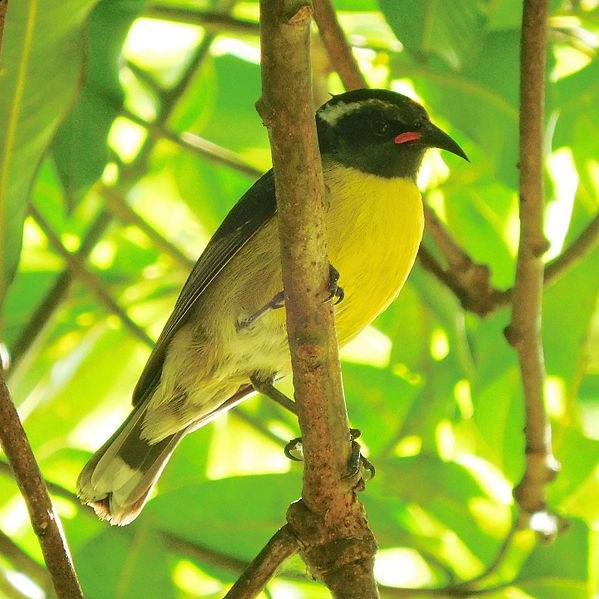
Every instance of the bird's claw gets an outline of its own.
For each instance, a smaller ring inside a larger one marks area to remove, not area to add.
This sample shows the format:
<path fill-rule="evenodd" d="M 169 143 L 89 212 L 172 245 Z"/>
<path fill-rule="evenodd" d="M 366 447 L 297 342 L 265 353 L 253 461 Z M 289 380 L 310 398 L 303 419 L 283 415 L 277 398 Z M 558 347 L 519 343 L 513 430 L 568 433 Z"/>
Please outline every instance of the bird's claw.
<path fill-rule="evenodd" d="M 297 437 L 289 441 L 286 445 L 284 449 L 285 456 L 289 459 L 293 461 L 303 461 L 303 446 L 301 437 Z"/>
<path fill-rule="evenodd" d="M 357 489 L 361 491 L 364 487 L 364 483 L 373 479 L 376 473 L 374 465 L 366 458 L 361 453 L 360 444 L 355 440 L 361 436 L 361 432 L 357 429 L 350 429 L 350 435 L 352 446 L 352 451 L 349 463 L 349 472 L 343 476 L 343 481 L 355 481 Z M 284 452 L 287 458 L 293 461 L 303 461 L 303 450 L 302 437 L 292 439 L 285 447 Z"/>
<path fill-rule="evenodd" d="M 361 430 L 351 428 L 350 433 L 352 447 L 352 451 L 349 466 L 349 472 L 343 478 L 343 480 L 357 480 L 359 485 L 362 487 L 357 490 L 362 490 L 364 487 L 364 483 L 373 479 L 376 473 L 375 467 L 366 457 L 362 455 L 360 445 L 356 440 L 361 436 Z"/>
<path fill-rule="evenodd" d="M 284 291 L 280 291 L 266 304 L 248 317 L 238 320 L 235 326 L 238 331 L 247 327 L 254 323 L 258 318 L 268 311 L 283 308 L 285 304 L 285 296 Z M 333 306 L 339 304 L 344 298 L 344 289 L 338 285 L 340 274 L 333 266 L 329 264 L 329 271 L 328 294 L 323 303 L 326 303 L 335 299 Z"/>
<path fill-rule="evenodd" d="M 323 302 L 326 303 L 334 299 L 336 300 L 332 305 L 337 305 L 343 300 L 345 295 L 344 291 L 342 287 L 337 284 L 340 278 L 340 273 L 329 263 L 329 270 L 328 295 Z"/>
<path fill-rule="evenodd" d="M 284 291 L 281 291 L 274 296 L 270 301 L 261 308 L 246 318 L 238 320 L 236 324 L 236 329 L 240 330 L 249 326 L 267 311 L 272 309 L 273 310 L 284 307 Z"/>

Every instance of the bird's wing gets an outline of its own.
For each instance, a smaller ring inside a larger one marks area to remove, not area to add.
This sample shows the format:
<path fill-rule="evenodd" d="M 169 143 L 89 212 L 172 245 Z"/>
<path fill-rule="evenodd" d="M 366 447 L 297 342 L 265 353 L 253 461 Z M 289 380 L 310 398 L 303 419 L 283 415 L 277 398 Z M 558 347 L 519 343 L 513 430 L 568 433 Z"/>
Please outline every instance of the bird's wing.
<path fill-rule="evenodd" d="M 174 335 L 186 321 L 193 307 L 215 278 L 237 253 L 275 213 L 276 205 L 273 173 L 271 169 L 251 187 L 231 210 L 213 236 L 193 268 L 181 292 L 173 310 L 147 362 L 133 393 L 133 406 L 138 405 L 155 387 L 159 380 L 167 348 Z"/>

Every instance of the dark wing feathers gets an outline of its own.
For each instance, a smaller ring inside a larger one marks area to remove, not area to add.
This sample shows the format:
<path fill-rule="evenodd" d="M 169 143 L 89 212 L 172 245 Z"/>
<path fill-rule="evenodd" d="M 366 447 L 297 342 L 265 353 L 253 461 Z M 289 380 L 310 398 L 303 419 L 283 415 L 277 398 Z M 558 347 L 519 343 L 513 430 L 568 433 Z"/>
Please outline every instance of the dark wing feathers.
<path fill-rule="evenodd" d="M 276 207 L 274 179 L 271 169 L 251 187 L 231 210 L 213 236 L 193 268 L 182 290 L 173 310 L 150 356 L 133 393 L 133 406 L 138 405 L 155 387 L 159 380 L 167 347 L 174 335 L 185 322 L 192 308 L 215 278 L 236 254 L 275 213 Z"/>

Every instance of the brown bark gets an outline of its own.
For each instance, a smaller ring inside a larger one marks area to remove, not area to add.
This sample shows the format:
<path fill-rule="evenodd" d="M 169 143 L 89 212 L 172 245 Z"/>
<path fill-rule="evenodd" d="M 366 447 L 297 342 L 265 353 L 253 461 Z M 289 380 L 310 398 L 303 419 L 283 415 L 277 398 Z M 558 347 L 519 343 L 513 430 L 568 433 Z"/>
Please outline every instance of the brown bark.
<path fill-rule="evenodd" d="M 0 440 L 26 504 L 34 531 L 39 540 L 43 555 L 56 592 L 60 599 L 83 599 L 83 595 L 73 567 L 66 540 L 63 535 L 58 515 L 55 512 L 49 496 L 47 488 L 42 477 L 23 428 L 0 369 Z"/>
<path fill-rule="evenodd" d="M 326 238 L 324 189 L 312 107 L 309 46 L 310 4 L 296 0 L 274 1 L 262 0 L 261 5 L 261 30 L 263 95 L 258 109 L 269 130 L 274 165 L 288 333 L 299 422 L 302 433 L 305 463 L 302 499 L 291 506 L 287 516 L 290 527 L 299 540 L 301 554 L 313 574 L 327 584 L 335 596 L 369 598 L 378 596 L 372 570 L 375 547 L 374 537 L 368 528 L 363 509 L 346 477 L 351 454 L 351 446 L 346 409 L 343 393 L 332 306 L 322 301 L 327 295 L 329 275 Z"/>
<path fill-rule="evenodd" d="M 546 483 L 553 479 L 559 467 L 552 453 L 550 424 L 545 406 L 544 388 L 545 374 L 541 330 L 542 297 L 544 273 L 543 255 L 549 246 L 543 234 L 544 200 L 543 169 L 544 94 L 546 61 L 547 15 L 547 0 L 524 0 L 521 52 L 520 147 L 520 234 L 515 283 L 512 295 L 512 320 L 506 332 L 507 338 L 517 351 L 524 390 L 526 421 L 526 460 L 525 473 L 514 494 L 525 516 L 546 509 Z"/>

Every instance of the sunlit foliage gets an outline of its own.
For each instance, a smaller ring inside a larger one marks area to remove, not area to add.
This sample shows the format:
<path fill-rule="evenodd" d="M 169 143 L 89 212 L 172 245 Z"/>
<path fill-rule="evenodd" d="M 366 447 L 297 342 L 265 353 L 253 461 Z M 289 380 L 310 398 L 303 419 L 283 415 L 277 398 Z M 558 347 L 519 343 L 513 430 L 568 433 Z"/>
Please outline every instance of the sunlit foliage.
<path fill-rule="evenodd" d="M 3 59 L 12 67 L 0 82 L 0 190 L 12 190 L 2 211 L 3 279 L 11 282 L 3 309 L 2 336 L 10 357 L 9 384 L 45 478 L 65 489 L 54 490 L 86 598 L 220 597 L 242 567 L 284 521 L 286 506 L 299 495 L 302 468 L 283 457 L 282 446 L 299 432 L 293 417 L 258 396 L 183 441 L 140 519 L 125 529 L 111 529 L 70 496 L 83 463 L 129 411 L 130 394 L 151 348 L 145 339 L 156 339 L 193 262 L 224 215 L 256 177 L 271 165 L 267 136 L 253 105 L 260 95 L 257 2 L 161 0 L 149 6 L 141 0 L 46 0 L 42 15 L 32 16 L 32 0 L 10 2 Z M 380 550 L 375 574 L 386 585 L 441 588 L 476 577 L 501 557 L 499 565 L 484 582 L 490 597 L 586 598 L 599 591 L 599 319 L 597 311 L 599 248 L 593 247 L 546 289 L 543 319 L 549 406 L 561 473 L 549 489 L 551 507 L 570 523 L 552 544 L 539 543 L 532 532 L 518 533 L 500 553 L 516 515 L 511 491 L 522 475 L 524 460 L 522 391 L 515 354 L 502 336 L 510 314 L 505 306 L 482 319 L 464 310 L 452 292 L 418 264 L 398 301 L 342 353 L 346 393 L 352 425 L 361 429 L 363 446 L 378 473 L 362 495 Z M 429 204 L 473 259 L 489 265 L 493 285 L 505 291 L 513 282 L 518 229 L 517 190 L 519 39 L 520 1 L 340 0 L 334 4 L 369 84 L 394 89 L 417 97 L 469 154 L 471 165 L 431 152 L 419 178 Z M 548 260 L 556 260 L 596 215 L 599 204 L 599 61 L 597 57 L 599 14 L 595 1 L 552 1 L 551 7 L 546 140 Z M 14 481 L 5 473 L 0 475 L 0 528 L 37 561 L 41 556 Z M 273 598 L 326 597 L 328 592 L 310 581 L 297 558 L 267 588 Z M 343 89 L 314 33 L 314 70 L 316 103 Z M 33 32 L 10 30 L 29 19 L 38 24 Z M 42 594 L 13 578 L 14 585 L 33 598 Z M 25 214 L 22 253 L 17 267 L 21 214 Z M 7 576 L 15 567 L 0 555 L 0 572 Z M 84 84 L 78 84 L 79 64 L 84 64 Z"/>

